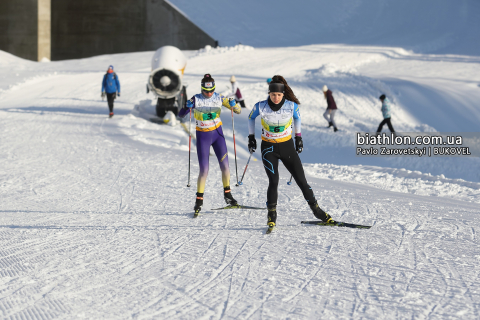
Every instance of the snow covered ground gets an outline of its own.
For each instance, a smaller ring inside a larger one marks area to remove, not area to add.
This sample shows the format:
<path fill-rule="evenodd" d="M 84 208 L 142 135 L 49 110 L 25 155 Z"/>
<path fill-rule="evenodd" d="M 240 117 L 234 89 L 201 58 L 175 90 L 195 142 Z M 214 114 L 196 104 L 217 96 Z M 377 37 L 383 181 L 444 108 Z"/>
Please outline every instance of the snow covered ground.
<path fill-rule="evenodd" d="M 368 231 L 300 225 L 300 221 L 313 218 L 297 186 L 285 184 L 290 175 L 282 168 L 279 192 L 278 231 L 265 236 L 266 211 L 210 211 L 223 204 L 220 174 L 212 158 L 202 214 L 198 219 L 191 219 L 196 188 L 187 188 L 188 137 L 181 126 L 156 125 L 142 118 L 134 106 L 154 110 L 145 89 L 152 52 L 100 56 L 87 59 L 47 63 L 28 62 L 0 51 L 0 248 L 0 316 L 7 319 L 95 318 L 124 319 L 407 319 L 480 318 L 479 243 L 480 162 L 478 158 L 364 158 L 354 156 L 354 132 L 375 130 L 382 118 L 378 96 L 384 92 L 393 99 L 393 123 L 397 131 L 477 131 L 480 115 L 480 58 L 473 56 L 435 55 L 416 54 L 399 48 L 337 45 L 314 45 L 297 47 L 255 49 L 245 46 L 186 52 L 189 57 L 185 78 L 190 96 L 198 92 L 201 76 L 208 71 L 216 79 L 218 91 L 227 91 L 228 79 L 233 73 L 241 83 L 249 110 L 254 102 L 266 98 L 266 77 L 284 74 L 302 103 L 301 108 L 305 150 L 301 155 L 309 181 L 321 206 L 338 220 L 373 225 Z M 245 205 L 264 206 L 267 183 L 261 161 L 251 161 L 242 187 L 233 187 L 233 195 Z M 107 103 L 100 98 L 101 78 L 109 63 L 114 65 L 122 86 L 122 94 L 115 104 L 115 118 L 107 119 Z M 341 132 L 329 131 L 322 116 L 326 104 L 320 89 L 325 83 L 331 88 L 339 108 L 337 119 Z M 240 173 L 247 159 L 247 110 L 234 119 Z M 222 115 L 229 151 L 233 152 L 230 112 Z M 232 183 L 235 179 L 233 153 L 229 153 Z M 199 169 L 193 154 L 193 182 Z"/>

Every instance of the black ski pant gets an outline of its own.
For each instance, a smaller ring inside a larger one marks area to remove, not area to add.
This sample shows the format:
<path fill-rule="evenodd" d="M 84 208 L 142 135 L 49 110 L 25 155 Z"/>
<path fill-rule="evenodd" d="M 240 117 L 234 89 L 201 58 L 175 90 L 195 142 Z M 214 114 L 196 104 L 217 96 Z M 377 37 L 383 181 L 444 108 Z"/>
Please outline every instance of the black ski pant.
<path fill-rule="evenodd" d="M 261 146 L 262 156 L 262 161 L 269 180 L 269 184 L 267 192 L 267 201 L 269 206 L 273 206 L 277 205 L 279 180 L 278 163 L 280 159 L 285 167 L 292 175 L 295 181 L 300 188 L 305 198 L 309 204 L 313 204 L 316 200 L 313 191 L 307 182 L 301 161 L 294 147 L 293 138 L 287 141 L 279 143 L 275 143 L 267 142 L 262 140 Z"/>
<path fill-rule="evenodd" d="M 114 104 L 114 100 L 116 97 L 116 93 L 106 93 L 107 99 L 109 110 L 111 112 L 113 112 Z"/>
<path fill-rule="evenodd" d="M 380 124 L 377 130 L 377 133 L 380 133 L 384 125 L 387 124 L 388 127 L 391 132 L 393 133 L 395 132 L 393 127 L 391 123 L 391 118 L 385 118 Z"/>

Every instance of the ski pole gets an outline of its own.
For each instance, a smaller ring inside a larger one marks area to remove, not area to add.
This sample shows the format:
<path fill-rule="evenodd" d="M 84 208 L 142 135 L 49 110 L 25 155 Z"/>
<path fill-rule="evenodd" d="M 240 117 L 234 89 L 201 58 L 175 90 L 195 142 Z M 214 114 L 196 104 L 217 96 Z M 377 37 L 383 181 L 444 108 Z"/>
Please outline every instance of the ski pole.
<path fill-rule="evenodd" d="M 292 181 L 293 175 L 291 175 L 290 179 L 287 183 L 287 185 L 291 185 L 292 183 Z"/>
<path fill-rule="evenodd" d="M 236 177 L 237 182 L 236 186 L 238 186 L 238 170 L 237 165 L 236 148 L 235 135 L 234 126 L 234 122 L 233 107 L 231 107 L 232 123 L 233 136 L 234 148 L 235 161 Z"/>
<path fill-rule="evenodd" d="M 250 155 L 248 159 L 247 163 L 242 176 L 240 182 L 237 183 L 236 186 L 242 185 L 243 183 L 243 179 L 245 175 L 247 169 L 251 158 L 252 157 L 252 153 L 250 153 Z"/>
<path fill-rule="evenodd" d="M 191 109 L 190 108 L 190 113 L 189 130 L 189 156 L 188 173 L 188 180 L 187 187 L 190 187 L 190 175 L 191 169 L 190 171 L 191 161 L 191 138 L 192 140 L 191 131 L 191 124 L 192 114 L 193 110 Z"/>
<path fill-rule="evenodd" d="M 291 185 L 292 183 L 292 181 L 293 175 L 291 175 L 290 179 L 287 183 L 287 185 Z"/>

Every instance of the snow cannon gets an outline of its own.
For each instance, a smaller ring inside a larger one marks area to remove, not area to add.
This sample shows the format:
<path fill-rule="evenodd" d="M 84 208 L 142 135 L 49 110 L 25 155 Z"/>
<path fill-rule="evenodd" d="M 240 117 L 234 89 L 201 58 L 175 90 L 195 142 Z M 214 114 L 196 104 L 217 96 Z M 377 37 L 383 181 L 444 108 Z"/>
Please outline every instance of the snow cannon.
<path fill-rule="evenodd" d="M 163 46 L 157 50 L 153 56 L 151 64 L 151 71 L 147 85 L 147 93 L 151 92 L 157 97 L 156 112 L 157 116 L 163 118 L 168 111 L 172 111 L 177 117 L 180 110 L 186 102 L 186 88 L 183 84 L 182 80 L 187 61 L 186 57 L 178 48 L 171 46 Z"/>

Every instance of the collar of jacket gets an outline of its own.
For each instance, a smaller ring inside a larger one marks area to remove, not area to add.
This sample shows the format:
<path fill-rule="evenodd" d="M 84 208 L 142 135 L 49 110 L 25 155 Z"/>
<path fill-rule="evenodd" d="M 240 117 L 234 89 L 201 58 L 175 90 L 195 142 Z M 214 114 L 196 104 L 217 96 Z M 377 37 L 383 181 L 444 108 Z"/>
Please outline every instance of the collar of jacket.
<path fill-rule="evenodd" d="M 269 96 L 268 101 L 268 103 L 271 109 L 276 112 L 277 111 L 282 107 L 285 101 L 285 97 L 284 96 L 280 103 L 277 104 L 273 103 L 273 102 L 270 98 Z"/>

